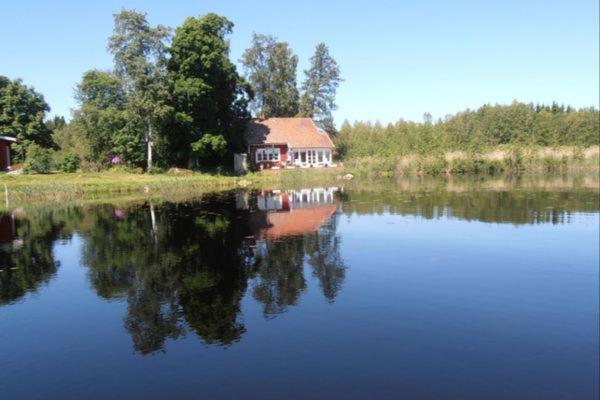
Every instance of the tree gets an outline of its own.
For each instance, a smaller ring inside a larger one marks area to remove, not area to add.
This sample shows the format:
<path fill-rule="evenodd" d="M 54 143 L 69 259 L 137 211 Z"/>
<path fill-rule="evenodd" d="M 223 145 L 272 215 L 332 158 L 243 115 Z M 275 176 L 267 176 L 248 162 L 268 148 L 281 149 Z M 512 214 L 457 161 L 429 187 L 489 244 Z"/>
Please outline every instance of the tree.
<path fill-rule="evenodd" d="M 13 156 L 15 161 L 23 161 L 26 156 L 27 148 L 32 144 L 36 144 L 45 148 L 53 147 L 53 143 L 51 135 L 51 131 L 44 122 L 45 115 L 50 109 L 43 96 L 32 88 L 25 86 L 20 79 L 12 81 L 6 77 L 0 75 L 0 134 L 17 138 L 18 142 L 13 145 Z"/>
<path fill-rule="evenodd" d="M 170 59 L 168 63 L 168 75 L 172 94 L 171 99 L 174 112 L 174 120 L 166 138 L 169 156 L 175 164 L 189 163 L 196 159 L 204 162 L 215 163 L 228 152 L 238 151 L 241 146 L 241 135 L 250 116 L 247 110 L 248 100 L 252 95 L 249 86 L 237 72 L 235 65 L 229 60 L 229 44 L 225 37 L 232 33 L 233 23 L 224 17 L 211 13 L 199 18 L 189 18 L 177 29 L 170 50 Z"/>
<path fill-rule="evenodd" d="M 169 29 L 161 25 L 152 28 L 148 23 L 144 14 L 128 10 L 124 10 L 114 15 L 115 26 L 113 34 L 110 38 L 108 48 L 114 57 L 117 76 L 123 81 L 127 97 L 127 107 L 130 112 L 128 120 L 128 128 L 133 134 L 134 142 L 145 140 L 147 147 L 147 153 L 146 158 L 148 171 L 152 168 L 154 135 L 153 128 L 158 125 L 160 120 L 168 112 L 163 100 L 168 95 L 165 84 L 166 70 L 166 41 L 169 37 Z M 136 145 L 129 142 L 122 144 L 126 147 Z"/>
<path fill-rule="evenodd" d="M 288 117 L 295 116 L 299 110 L 299 95 L 296 83 L 296 74 L 298 59 L 286 42 L 278 42 L 276 38 L 269 35 L 253 34 L 252 45 L 244 53 L 241 61 L 244 66 L 249 81 L 255 94 L 253 105 L 253 109 L 256 115 L 264 118 L 273 117 Z"/>
<path fill-rule="evenodd" d="M 121 80 L 111 72 L 95 70 L 91 70 L 84 73 L 81 83 L 76 87 L 76 98 L 80 104 L 80 108 L 75 114 L 72 124 L 81 128 L 87 144 L 87 153 L 78 155 L 84 157 L 93 162 L 107 164 L 111 157 L 117 155 L 128 158 L 127 143 L 131 140 L 127 125 L 129 120 L 126 108 L 126 93 Z"/>
<path fill-rule="evenodd" d="M 320 43 L 316 46 L 315 53 L 310 59 L 311 65 L 309 69 L 304 71 L 306 78 L 302 85 L 302 96 L 300 102 L 300 115 L 313 118 L 324 129 L 331 133 L 335 133 L 335 127 L 333 123 L 332 111 L 337 109 L 335 98 L 337 89 L 341 81 L 340 72 L 338 64 L 329 53 L 328 47 L 324 43 Z"/>

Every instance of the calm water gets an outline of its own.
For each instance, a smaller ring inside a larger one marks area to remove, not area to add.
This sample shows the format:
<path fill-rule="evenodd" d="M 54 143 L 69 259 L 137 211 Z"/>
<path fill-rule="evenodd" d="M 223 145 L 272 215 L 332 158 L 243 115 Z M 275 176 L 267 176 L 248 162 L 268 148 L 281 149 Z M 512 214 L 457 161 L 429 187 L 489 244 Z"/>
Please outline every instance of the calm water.
<path fill-rule="evenodd" d="M 332 188 L 211 194 L 185 201 L 83 206 L 56 206 L 47 210 L 16 209 L 0 215 L 0 394 L 3 399 L 38 398 L 320 398 L 464 398 L 597 399 L 599 392 L 599 208 L 597 188 L 500 183 L 431 185 L 425 182 L 375 190 Z"/>

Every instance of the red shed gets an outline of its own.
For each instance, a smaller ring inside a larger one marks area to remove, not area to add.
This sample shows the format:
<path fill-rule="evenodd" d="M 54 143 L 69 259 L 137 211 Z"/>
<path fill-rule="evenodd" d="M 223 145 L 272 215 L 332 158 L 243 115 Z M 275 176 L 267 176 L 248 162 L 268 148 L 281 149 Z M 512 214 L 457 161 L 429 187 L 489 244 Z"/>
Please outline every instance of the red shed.
<path fill-rule="evenodd" d="M 10 169 L 11 162 L 10 161 L 10 145 L 16 141 L 16 139 L 12 137 L 4 136 L 0 136 L 0 171 L 2 171 Z"/>

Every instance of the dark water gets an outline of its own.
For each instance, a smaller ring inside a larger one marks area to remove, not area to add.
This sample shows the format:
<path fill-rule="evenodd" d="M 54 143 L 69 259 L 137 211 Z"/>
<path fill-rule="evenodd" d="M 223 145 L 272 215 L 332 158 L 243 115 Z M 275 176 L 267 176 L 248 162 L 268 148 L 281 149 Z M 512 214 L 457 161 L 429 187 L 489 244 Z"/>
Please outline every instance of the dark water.
<path fill-rule="evenodd" d="M 411 398 L 597 399 L 599 376 L 599 207 L 597 189 L 445 185 L 442 189 L 423 186 L 370 190 L 333 188 L 211 194 L 189 201 L 18 209 L 0 215 L 0 397 L 7 399 L 34 398 Z"/>

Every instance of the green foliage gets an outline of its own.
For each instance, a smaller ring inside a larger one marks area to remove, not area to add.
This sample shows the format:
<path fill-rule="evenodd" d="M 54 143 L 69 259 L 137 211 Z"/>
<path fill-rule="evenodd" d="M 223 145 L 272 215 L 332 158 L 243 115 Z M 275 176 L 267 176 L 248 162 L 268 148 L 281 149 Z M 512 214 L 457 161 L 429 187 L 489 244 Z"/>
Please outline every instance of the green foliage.
<path fill-rule="evenodd" d="M 191 145 L 192 151 L 195 157 L 201 162 L 214 162 L 223 157 L 226 152 L 227 143 L 223 136 L 220 135 L 206 134 L 202 138 Z"/>
<path fill-rule="evenodd" d="M 193 159 L 198 157 L 205 158 L 218 154 L 218 158 L 222 157 L 227 149 L 231 153 L 242 148 L 242 133 L 250 116 L 247 110 L 247 104 L 251 94 L 248 84 L 238 75 L 235 65 L 229 60 L 229 43 L 225 37 L 232 33 L 233 23 L 224 17 L 211 13 L 199 18 L 188 18 L 176 31 L 170 50 L 171 57 L 168 64 L 168 76 L 172 92 L 171 101 L 174 116 L 170 122 L 168 132 L 162 144 L 163 148 L 164 161 L 170 165 L 188 166 Z M 217 146 L 213 143 L 215 136 L 222 140 Z M 208 135 L 211 131 L 214 136 Z"/>
<path fill-rule="evenodd" d="M 108 163 L 111 157 L 116 154 L 123 155 L 127 154 L 128 144 L 138 150 L 134 145 L 138 142 L 135 133 L 128 129 L 129 118 L 126 109 L 126 96 L 123 82 L 111 72 L 91 70 L 84 73 L 83 78 L 76 90 L 76 97 L 81 106 L 76 112 L 72 124 L 75 129 L 79 128 L 83 134 L 87 148 L 85 155 L 88 161 L 104 164 Z"/>
<path fill-rule="evenodd" d="M 434 123 L 430 120 L 420 123 L 401 120 L 385 127 L 378 123 L 357 122 L 352 125 L 346 121 L 335 139 L 336 145 L 346 157 L 362 157 L 371 156 L 386 157 L 412 154 L 427 155 L 459 150 L 474 153 L 483 153 L 493 147 L 500 145 L 508 145 L 512 148 L 510 169 L 518 169 L 524 155 L 517 153 L 517 149 L 527 146 L 585 146 L 598 145 L 600 140 L 600 115 L 597 109 L 585 108 L 578 110 L 519 103 L 515 102 L 510 105 L 486 105 L 475 111 L 469 110 L 461 112 Z"/>
<path fill-rule="evenodd" d="M 50 149 L 44 148 L 34 143 L 28 146 L 27 151 L 27 156 L 25 161 L 24 172 L 28 174 L 40 173 L 41 174 L 49 173 L 52 167 L 52 155 Z"/>
<path fill-rule="evenodd" d="M 80 163 L 80 159 L 78 155 L 74 153 L 70 152 L 65 152 L 62 156 L 58 163 L 59 169 L 63 172 L 71 173 L 76 172 L 79 167 Z"/>
<path fill-rule="evenodd" d="M 55 128 L 52 135 L 53 140 L 58 147 L 60 153 L 65 153 L 70 152 L 78 155 L 81 159 L 85 158 L 89 149 L 89 145 L 87 141 L 86 135 L 82 127 L 75 118 L 73 121 L 58 128 Z"/>
<path fill-rule="evenodd" d="M 166 58 L 167 48 L 166 43 L 170 34 L 170 29 L 161 25 L 152 28 L 148 23 L 144 14 L 128 10 L 123 10 L 113 16 L 115 24 L 113 34 L 109 39 L 108 49 L 114 56 L 116 75 L 122 80 L 127 96 L 126 106 L 127 114 L 127 124 L 117 140 L 118 153 L 123 155 L 130 164 L 141 165 L 145 160 L 148 168 L 152 168 L 153 147 L 156 130 L 161 126 L 160 122 L 169 114 L 170 108 L 164 104 L 168 94 L 166 75 Z M 140 151 L 140 142 L 145 142 L 147 146 L 147 152 Z M 163 132 L 158 132 L 159 137 Z"/>
<path fill-rule="evenodd" d="M 6 77 L 0 75 L 0 134 L 17 138 L 18 142 L 12 146 L 14 161 L 19 162 L 25 159 L 27 150 L 30 144 L 34 143 L 45 148 L 49 148 L 54 146 L 51 135 L 51 131 L 44 122 L 45 115 L 50 109 L 43 96 L 32 88 L 25 86 L 20 79 L 12 81 Z"/>
<path fill-rule="evenodd" d="M 336 109 L 335 98 L 337 88 L 342 80 L 340 77 L 340 71 L 337 63 L 329 53 L 328 47 L 323 43 L 319 43 L 316 48 L 315 53 L 310 60 L 311 64 L 310 69 L 304 71 L 306 78 L 302 85 L 302 95 L 300 101 L 300 115 L 313 118 L 321 127 L 330 133 L 335 133 L 335 129 L 331 112 Z"/>
<path fill-rule="evenodd" d="M 278 42 L 276 38 L 269 35 L 253 34 L 252 45 L 244 53 L 241 60 L 255 95 L 252 107 L 257 115 L 264 118 L 273 117 L 292 117 L 299 113 L 299 94 L 296 83 L 296 74 L 298 59 L 286 42 Z"/>

